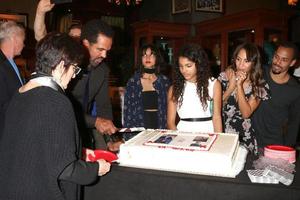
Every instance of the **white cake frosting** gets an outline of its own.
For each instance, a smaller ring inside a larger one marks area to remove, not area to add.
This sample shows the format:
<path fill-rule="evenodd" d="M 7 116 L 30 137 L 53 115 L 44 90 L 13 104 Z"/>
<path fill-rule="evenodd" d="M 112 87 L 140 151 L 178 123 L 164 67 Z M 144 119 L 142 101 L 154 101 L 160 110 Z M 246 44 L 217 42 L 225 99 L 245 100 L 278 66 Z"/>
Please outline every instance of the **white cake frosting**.
<path fill-rule="evenodd" d="M 239 163 L 244 164 L 247 152 L 239 148 L 238 135 L 234 134 L 218 134 L 196 133 L 181 132 L 168 130 L 145 130 L 130 140 L 120 146 L 119 161 L 120 165 L 133 167 L 153 169 L 190 173 L 229 177 L 235 177 L 243 167 L 239 166 L 236 166 L 239 160 Z M 153 142 L 164 135 L 172 135 L 179 136 L 176 138 L 187 138 L 187 142 L 183 142 L 181 148 L 179 143 L 175 140 L 167 144 L 158 142 Z M 198 137 L 208 136 L 209 139 L 207 140 L 205 146 L 208 148 L 196 150 L 194 146 L 190 146 L 191 141 L 190 137 Z M 235 157 L 241 157 L 238 159 Z"/>
<path fill-rule="evenodd" d="M 154 146 L 164 148 L 169 148 L 182 150 L 195 151 L 208 151 L 211 147 L 213 143 L 216 139 L 217 138 L 217 134 L 207 134 L 199 133 L 196 135 L 188 133 L 175 134 L 169 131 L 165 130 L 157 130 L 158 134 L 155 134 L 154 136 L 144 143 L 144 145 L 149 146 Z"/>

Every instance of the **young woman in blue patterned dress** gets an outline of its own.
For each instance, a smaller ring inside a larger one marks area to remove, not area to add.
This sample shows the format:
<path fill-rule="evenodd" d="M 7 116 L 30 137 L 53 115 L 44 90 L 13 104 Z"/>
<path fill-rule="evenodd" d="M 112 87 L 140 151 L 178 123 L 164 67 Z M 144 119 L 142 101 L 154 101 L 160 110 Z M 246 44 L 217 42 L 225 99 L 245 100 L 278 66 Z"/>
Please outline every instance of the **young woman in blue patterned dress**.
<path fill-rule="evenodd" d="M 261 100 L 267 100 L 269 98 L 269 87 L 262 77 L 261 58 L 259 51 L 256 45 L 251 43 L 245 43 L 238 46 L 233 53 L 232 65 L 228 67 L 225 71 L 221 73 L 218 79 L 221 81 L 223 93 L 223 118 L 224 128 L 226 133 L 234 133 L 239 134 L 239 139 L 242 144 L 247 147 L 248 150 L 253 153 L 257 153 L 257 142 L 255 136 L 254 130 L 251 125 L 251 121 L 250 117 L 259 105 Z"/>
<path fill-rule="evenodd" d="M 146 45 L 141 48 L 139 59 L 139 69 L 129 80 L 126 87 L 124 99 L 124 122 L 123 126 L 128 128 L 135 127 L 140 127 L 156 129 L 158 128 L 162 129 L 166 129 L 167 98 L 167 91 L 170 84 L 168 78 L 165 76 L 160 74 L 160 66 L 162 63 L 162 58 L 158 50 L 155 46 L 151 45 Z"/>

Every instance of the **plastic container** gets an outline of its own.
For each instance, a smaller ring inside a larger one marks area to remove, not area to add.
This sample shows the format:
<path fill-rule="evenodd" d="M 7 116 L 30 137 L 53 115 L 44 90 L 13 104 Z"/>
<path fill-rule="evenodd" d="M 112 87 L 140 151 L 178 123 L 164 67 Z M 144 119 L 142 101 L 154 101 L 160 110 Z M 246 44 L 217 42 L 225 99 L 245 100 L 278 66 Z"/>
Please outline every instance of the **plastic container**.
<path fill-rule="evenodd" d="M 278 158 L 286 160 L 290 163 L 294 163 L 296 160 L 296 151 L 294 148 L 286 146 L 278 145 L 269 145 L 264 148 L 264 156 L 270 158 L 274 159 L 278 159 Z"/>

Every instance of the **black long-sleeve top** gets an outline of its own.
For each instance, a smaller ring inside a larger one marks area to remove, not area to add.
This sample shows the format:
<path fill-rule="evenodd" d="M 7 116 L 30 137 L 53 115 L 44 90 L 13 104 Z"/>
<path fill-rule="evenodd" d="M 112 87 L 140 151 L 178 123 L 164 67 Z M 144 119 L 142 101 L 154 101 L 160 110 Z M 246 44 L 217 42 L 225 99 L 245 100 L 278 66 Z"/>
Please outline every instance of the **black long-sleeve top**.
<path fill-rule="evenodd" d="M 75 117 L 71 103 L 65 95 L 48 87 L 38 87 L 23 93 L 17 93 L 12 99 L 7 110 L 4 130 L 3 135 L 0 141 L 0 199 L 39 200 L 74 200 L 79 199 L 80 191 L 78 184 L 87 184 L 91 183 L 97 179 L 98 163 L 86 163 L 80 159 L 81 153 L 80 142 Z"/>
<path fill-rule="evenodd" d="M 252 119 L 253 127 L 254 127 L 257 138 L 258 145 L 261 147 L 272 144 L 277 144 L 290 146 L 294 146 L 296 143 L 299 130 L 300 122 L 300 86 L 298 82 L 291 76 L 287 83 L 282 84 L 278 84 L 271 79 L 270 72 L 270 68 L 266 68 L 266 70 L 264 73 L 264 78 L 270 86 L 271 97 L 269 100 L 261 102 L 258 108 L 254 113 Z"/>

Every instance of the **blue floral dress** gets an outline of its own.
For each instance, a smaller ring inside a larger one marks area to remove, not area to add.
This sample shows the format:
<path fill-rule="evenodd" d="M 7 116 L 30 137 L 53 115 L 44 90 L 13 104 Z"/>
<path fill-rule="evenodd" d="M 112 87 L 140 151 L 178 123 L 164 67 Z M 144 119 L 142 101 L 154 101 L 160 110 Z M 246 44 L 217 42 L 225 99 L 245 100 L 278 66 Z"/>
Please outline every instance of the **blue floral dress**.
<path fill-rule="evenodd" d="M 229 97 L 226 103 L 223 104 L 223 113 L 222 111 L 223 119 L 223 125 L 225 133 L 235 133 L 239 135 L 239 139 L 240 143 L 244 145 L 251 153 L 257 154 L 257 143 L 254 130 L 251 124 L 251 119 L 249 118 L 245 119 L 243 118 L 236 100 L 236 91 L 234 91 Z M 270 99 L 270 90 L 268 84 L 265 82 L 258 90 L 257 95 L 260 100 L 264 101 Z M 225 92 L 229 85 L 229 81 L 226 76 L 225 72 L 222 72 L 219 76 L 218 80 L 221 82 L 223 92 Z M 247 100 L 253 95 L 253 90 L 250 84 L 245 90 L 245 96 Z"/>
<path fill-rule="evenodd" d="M 136 72 L 133 77 L 129 79 L 126 87 L 124 99 L 124 127 L 130 128 L 135 127 L 145 127 L 144 120 L 144 113 L 142 97 L 142 86 L 140 78 L 141 78 L 141 74 L 138 72 Z M 169 79 L 165 76 L 161 75 L 157 75 L 157 80 L 153 82 L 153 86 L 158 95 L 158 105 L 157 120 L 158 120 L 157 124 L 159 129 L 165 129 L 166 127 L 167 121 L 166 117 L 167 113 L 167 94 L 170 83 Z"/>

